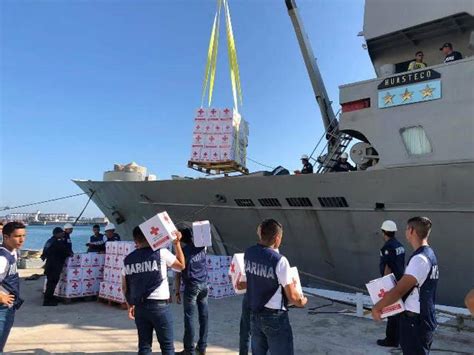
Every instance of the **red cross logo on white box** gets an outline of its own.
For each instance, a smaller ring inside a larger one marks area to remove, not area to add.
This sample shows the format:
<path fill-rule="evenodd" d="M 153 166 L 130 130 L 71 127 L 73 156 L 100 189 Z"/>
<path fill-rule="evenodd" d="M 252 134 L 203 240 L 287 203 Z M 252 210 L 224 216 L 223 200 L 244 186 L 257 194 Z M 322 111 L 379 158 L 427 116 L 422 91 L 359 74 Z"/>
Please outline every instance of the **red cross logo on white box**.
<path fill-rule="evenodd" d="M 86 273 L 90 274 L 88 275 L 90 276 L 92 272 L 93 271 L 89 268 L 90 269 L 87 269 Z"/>
<path fill-rule="evenodd" d="M 204 112 L 205 111 L 201 108 L 202 109 L 198 110 L 199 115 L 202 116 Z"/>
<path fill-rule="evenodd" d="M 235 273 L 235 265 L 233 262 L 231 265 L 231 270 L 230 270 L 232 274 Z"/>
<path fill-rule="evenodd" d="M 159 231 L 159 228 L 157 227 L 152 226 L 150 232 L 150 234 L 157 236 Z"/>
<path fill-rule="evenodd" d="M 224 111 L 225 114 L 228 114 L 230 111 L 227 107 Z"/>
<path fill-rule="evenodd" d="M 214 116 L 217 111 L 214 109 L 213 109 L 210 111 Z"/>
<path fill-rule="evenodd" d="M 387 292 L 383 289 L 380 289 L 380 293 L 379 291 L 378 297 L 383 298 L 386 293 Z"/>

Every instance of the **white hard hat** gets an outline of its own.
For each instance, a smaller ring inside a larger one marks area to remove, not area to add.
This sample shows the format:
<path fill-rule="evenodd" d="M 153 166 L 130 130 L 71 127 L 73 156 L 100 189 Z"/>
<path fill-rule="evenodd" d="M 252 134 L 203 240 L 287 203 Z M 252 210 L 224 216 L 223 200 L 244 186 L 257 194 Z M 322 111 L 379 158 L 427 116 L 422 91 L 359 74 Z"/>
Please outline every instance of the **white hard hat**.
<path fill-rule="evenodd" d="M 105 226 L 104 231 L 112 230 L 115 230 L 115 225 L 113 223 L 109 223 Z"/>
<path fill-rule="evenodd" d="M 72 224 L 70 223 L 66 223 L 63 227 L 63 229 L 72 229 L 74 228 Z"/>
<path fill-rule="evenodd" d="M 302 159 L 307 160 L 309 159 L 308 155 L 304 154 L 301 156 L 301 160 L 304 160 Z"/>
<path fill-rule="evenodd" d="M 348 159 L 348 154 L 345 152 L 341 154 L 341 158 L 344 159 Z"/>
<path fill-rule="evenodd" d="M 390 220 L 387 220 L 383 222 L 381 226 L 381 229 L 388 232 L 395 232 L 397 231 L 397 227 L 395 222 Z"/>

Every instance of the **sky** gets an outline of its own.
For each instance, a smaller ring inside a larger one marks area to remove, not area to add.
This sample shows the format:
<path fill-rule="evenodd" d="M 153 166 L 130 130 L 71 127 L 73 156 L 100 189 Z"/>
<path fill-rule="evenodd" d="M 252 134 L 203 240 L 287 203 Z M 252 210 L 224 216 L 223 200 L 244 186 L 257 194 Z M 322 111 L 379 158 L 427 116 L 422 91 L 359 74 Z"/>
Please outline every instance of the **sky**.
<path fill-rule="evenodd" d="M 209 0 L 66 0 L 1 0 L 0 5 L 0 206 L 15 206 L 82 192 L 71 179 L 102 180 L 103 172 L 112 169 L 114 163 L 138 162 L 161 179 L 168 179 L 172 175 L 199 176 L 187 167 L 191 146 L 194 110 L 201 105 L 201 91 L 211 27 L 217 2 Z M 248 157 L 270 166 L 282 165 L 291 171 L 300 168 L 300 156 L 311 152 L 323 133 L 321 118 L 284 0 L 229 0 L 240 70 L 243 95 L 242 115 L 250 124 Z M 298 6 L 335 111 L 339 109 L 338 86 L 375 77 L 368 53 L 362 48 L 363 38 L 356 36 L 363 28 L 363 0 L 298 0 Z M 224 29 L 222 25 L 213 107 L 233 106 Z M 17 209 L 9 212 L 65 212 L 77 216 L 87 201 L 86 195 L 39 206 Z M 83 216 L 101 216 L 101 212 L 91 203 Z M 247 165 L 252 172 L 263 168 L 249 160 Z"/>

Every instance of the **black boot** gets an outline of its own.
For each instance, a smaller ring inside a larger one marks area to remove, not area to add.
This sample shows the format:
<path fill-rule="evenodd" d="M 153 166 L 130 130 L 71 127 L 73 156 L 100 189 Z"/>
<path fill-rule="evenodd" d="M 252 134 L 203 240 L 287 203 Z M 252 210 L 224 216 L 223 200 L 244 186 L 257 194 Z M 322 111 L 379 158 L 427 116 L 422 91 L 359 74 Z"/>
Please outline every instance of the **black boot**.
<path fill-rule="evenodd" d="M 381 339 L 377 340 L 377 345 L 385 347 L 398 347 L 398 344 L 385 338 L 386 339 Z"/>

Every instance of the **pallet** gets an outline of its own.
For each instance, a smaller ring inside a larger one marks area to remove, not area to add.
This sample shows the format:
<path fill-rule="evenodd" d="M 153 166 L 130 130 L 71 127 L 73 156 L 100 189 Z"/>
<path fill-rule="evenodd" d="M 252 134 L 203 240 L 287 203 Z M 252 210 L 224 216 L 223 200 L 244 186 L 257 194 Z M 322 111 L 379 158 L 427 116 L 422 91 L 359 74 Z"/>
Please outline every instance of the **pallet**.
<path fill-rule="evenodd" d="M 115 301 L 101 297 L 97 297 L 97 301 L 104 304 L 107 304 L 108 306 L 117 307 L 123 310 L 127 310 L 127 306 L 126 303 L 123 303 Z"/>
<path fill-rule="evenodd" d="M 249 174 L 249 170 L 245 167 L 242 166 L 234 161 L 222 162 L 204 162 L 188 161 L 188 167 L 194 170 L 205 173 L 211 175 L 218 175 L 222 174 L 226 175 L 230 173 L 239 172 L 246 175 Z"/>

